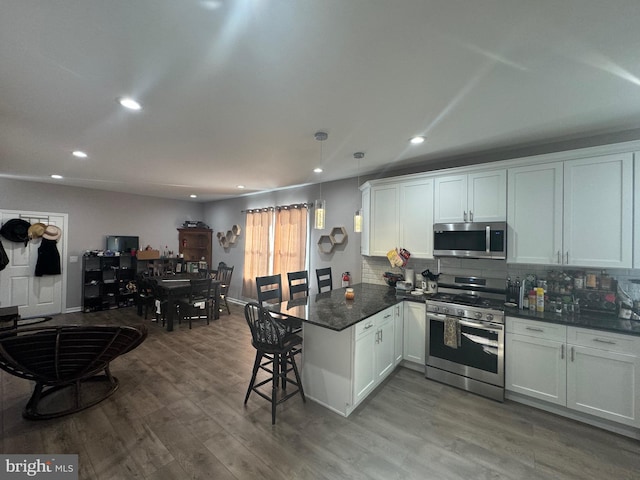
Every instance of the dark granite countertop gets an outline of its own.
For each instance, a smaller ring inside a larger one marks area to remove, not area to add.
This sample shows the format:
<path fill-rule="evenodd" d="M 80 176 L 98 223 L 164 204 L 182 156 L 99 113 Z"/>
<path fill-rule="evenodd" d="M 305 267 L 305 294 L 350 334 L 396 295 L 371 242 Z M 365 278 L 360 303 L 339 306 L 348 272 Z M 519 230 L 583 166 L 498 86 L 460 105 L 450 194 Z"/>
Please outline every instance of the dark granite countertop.
<path fill-rule="evenodd" d="M 527 310 L 522 310 L 517 308 L 505 307 L 505 315 L 521 318 L 585 328 L 593 329 L 640 336 L 640 321 L 623 319 L 608 315 L 600 315 L 596 313 L 582 313 L 578 315 L 560 315 L 553 312 L 538 312 Z"/>
<path fill-rule="evenodd" d="M 350 301 L 346 300 L 344 294 L 346 288 L 340 288 L 327 292 L 283 303 L 270 309 L 331 330 L 341 331 L 387 308 L 405 300 L 424 303 L 428 300 L 429 295 L 414 296 L 409 293 L 405 295 L 396 295 L 395 288 L 382 285 L 364 283 L 352 285 L 355 295 L 354 300 Z M 521 318 L 566 325 L 640 336 L 640 321 L 622 319 L 608 315 L 600 315 L 593 313 L 583 313 L 579 315 L 564 316 L 551 312 L 534 312 L 505 306 L 505 315 Z"/>
<path fill-rule="evenodd" d="M 306 322 L 336 331 L 341 331 L 381 311 L 404 300 L 396 297 L 395 289 L 384 285 L 368 284 L 364 283 L 351 286 L 354 290 L 355 296 L 354 300 L 345 300 L 345 288 L 339 288 L 334 290 L 287 302 L 269 308 L 273 311 L 279 312 Z"/>

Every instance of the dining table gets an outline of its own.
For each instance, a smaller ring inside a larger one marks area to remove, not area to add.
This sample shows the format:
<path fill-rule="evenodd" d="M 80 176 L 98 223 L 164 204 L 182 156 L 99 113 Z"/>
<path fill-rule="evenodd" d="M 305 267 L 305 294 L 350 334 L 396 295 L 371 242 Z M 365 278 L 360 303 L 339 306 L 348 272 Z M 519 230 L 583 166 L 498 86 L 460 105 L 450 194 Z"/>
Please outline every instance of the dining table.
<path fill-rule="evenodd" d="M 168 332 L 173 331 L 175 318 L 176 305 L 179 300 L 189 295 L 190 291 L 190 280 L 193 279 L 201 278 L 200 274 L 186 273 L 175 274 L 152 277 L 153 280 L 157 282 L 158 289 L 162 295 L 167 297 L 166 328 Z M 212 279 L 212 294 L 214 301 L 214 319 L 219 319 L 220 284 L 220 280 Z"/>

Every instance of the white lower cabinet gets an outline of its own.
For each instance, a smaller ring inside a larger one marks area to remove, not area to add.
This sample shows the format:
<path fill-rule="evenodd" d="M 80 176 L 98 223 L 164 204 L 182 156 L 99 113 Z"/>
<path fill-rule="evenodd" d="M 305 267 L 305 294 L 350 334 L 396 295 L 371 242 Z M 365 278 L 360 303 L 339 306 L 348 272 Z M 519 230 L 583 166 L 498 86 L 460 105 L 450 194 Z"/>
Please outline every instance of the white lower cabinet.
<path fill-rule="evenodd" d="M 566 327 L 562 325 L 542 323 L 508 317 L 506 327 L 505 354 L 505 381 L 506 389 L 556 404 L 566 405 Z"/>
<path fill-rule="evenodd" d="M 398 305 L 388 308 L 340 332 L 307 323 L 303 324 L 304 345 L 303 350 L 302 377 L 305 395 L 309 398 L 339 414 L 347 416 L 392 372 L 396 364 L 398 341 L 396 335 L 396 328 Z"/>
<path fill-rule="evenodd" d="M 366 397 L 376 384 L 377 378 L 377 374 L 375 364 L 376 353 L 375 349 L 377 334 L 374 319 L 371 318 L 364 321 L 361 329 L 357 329 L 354 352 L 354 401 L 356 404 Z"/>
<path fill-rule="evenodd" d="M 399 364 L 402 361 L 404 352 L 404 304 L 408 302 L 402 302 L 393 306 L 394 310 L 394 335 L 395 339 L 394 360 L 394 366 Z"/>
<path fill-rule="evenodd" d="M 640 407 L 638 399 L 640 392 L 640 338 L 633 336 L 529 320 L 512 317 L 506 317 L 505 380 L 507 390 L 629 426 L 640 427 Z"/>
<path fill-rule="evenodd" d="M 567 327 L 567 406 L 572 409 L 632 426 L 640 427 L 640 407 L 639 403 L 640 389 L 640 342 L 637 337 L 628 336 L 599 331 Z"/>
<path fill-rule="evenodd" d="M 404 338 L 403 359 L 407 362 L 415 363 L 419 370 L 424 370 L 425 366 L 426 352 L 426 347 L 425 343 L 426 339 L 426 317 L 425 304 L 411 301 L 404 301 Z"/>

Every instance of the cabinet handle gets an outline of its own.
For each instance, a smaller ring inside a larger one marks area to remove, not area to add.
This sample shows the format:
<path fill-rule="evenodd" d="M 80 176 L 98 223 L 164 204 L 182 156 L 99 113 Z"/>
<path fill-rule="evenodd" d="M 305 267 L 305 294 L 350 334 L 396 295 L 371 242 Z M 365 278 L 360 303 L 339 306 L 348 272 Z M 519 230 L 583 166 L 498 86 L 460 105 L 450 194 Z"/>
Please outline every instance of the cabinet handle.
<path fill-rule="evenodd" d="M 573 346 L 571 348 L 571 359 L 572 363 L 574 361 L 574 357 L 576 356 L 574 356 L 575 350 Z"/>
<path fill-rule="evenodd" d="M 372 323 L 368 324 L 364 327 L 365 330 L 370 328 L 374 326 L 373 325 Z"/>
<path fill-rule="evenodd" d="M 568 265 L 569 263 L 569 253 L 567 250 L 566 255 L 566 263 L 564 263 Z"/>
<path fill-rule="evenodd" d="M 538 332 L 544 332 L 544 329 L 539 328 L 529 327 L 527 325 L 526 330 L 528 330 Z"/>
<path fill-rule="evenodd" d="M 473 214 L 471 210 L 469 212 L 469 221 L 472 222 L 473 222 Z"/>
<path fill-rule="evenodd" d="M 383 332 L 381 329 L 379 332 L 380 343 L 384 342 L 383 341 Z"/>
<path fill-rule="evenodd" d="M 561 254 L 559 249 L 557 252 L 557 263 L 560 264 L 561 264 Z"/>
<path fill-rule="evenodd" d="M 388 314 L 383 317 L 385 319 L 391 317 L 391 314 Z"/>
<path fill-rule="evenodd" d="M 463 218 L 466 223 L 467 220 L 467 213 L 465 210 L 463 213 Z"/>
<path fill-rule="evenodd" d="M 616 343 L 615 341 L 605 340 L 600 339 L 598 338 L 594 338 L 593 341 L 605 344 L 615 345 Z"/>
<path fill-rule="evenodd" d="M 564 359 L 565 357 L 565 345 L 563 344 L 561 344 L 561 359 Z"/>

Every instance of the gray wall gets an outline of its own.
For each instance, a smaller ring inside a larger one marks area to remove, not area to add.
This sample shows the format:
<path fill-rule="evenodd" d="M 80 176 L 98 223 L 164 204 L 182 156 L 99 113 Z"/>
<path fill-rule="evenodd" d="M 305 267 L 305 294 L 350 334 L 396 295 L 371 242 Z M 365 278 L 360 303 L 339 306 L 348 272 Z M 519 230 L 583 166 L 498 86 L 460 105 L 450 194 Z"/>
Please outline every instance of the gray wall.
<path fill-rule="evenodd" d="M 311 291 L 316 293 L 315 269 L 331 266 L 333 274 L 334 287 L 340 286 L 342 272 L 350 271 L 353 284 L 361 281 L 360 234 L 353 233 L 353 218 L 355 211 L 361 206 L 361 197 L 356 178 L 322 184 L 322 198 L 326 200 L 326 211 L 325 229 L 320 231 L 311 229 L 309 266 Z M 310 185 L 221 201 L 211 202 L 205 206 L 204 219 L 214 230 L 213 265 L 222 261 L 235 268 L 229 293 L 230 298 L 242 298 L 242 274 L 244 263 L 244 247 L 246 238 L 244 234 L 240 235 L 235 244 L 226 249 L 222 248 L 215 237 L 215 232 L 230 230 L 233 224 L 239 225 L 244 233 L 246 216 L 241 211 L 246 209 L 296 203 L 312 202 L 320 196 L 320 185 Z M 320 253 L 317 244 L 320 235 L 328 235 L 333 227 L 344 227 L 347 232 L 347 240 L 341 245 L 337 246 L 331 254 Z"/>
<path fill-rule="evenodd" d="M 141 249 L 148 244 L 155 249 L 164 249 L 165 245 L 171 250 L 178 252 L 178 233 L 176 229 L 186 220 L 203 220 L 203 205 L 194 202 L 169 200 L 151 197 L 64 186 L 54 184 L 18 181 L 0 178 L 0 208 L 30 211 L 62 213 L 68 214 L 69 222 L 67 230 L 68 249 L 67 256 L 79 256 L 79 263 L 67 263 L 67 270 L 67 296 L 66 301 L 67 311 L 81 307 L 82 278 L 81 273 L 81 257 L 85 250 L 105 249 L 105 235 L 131 235 L 140 237 Z"/>

